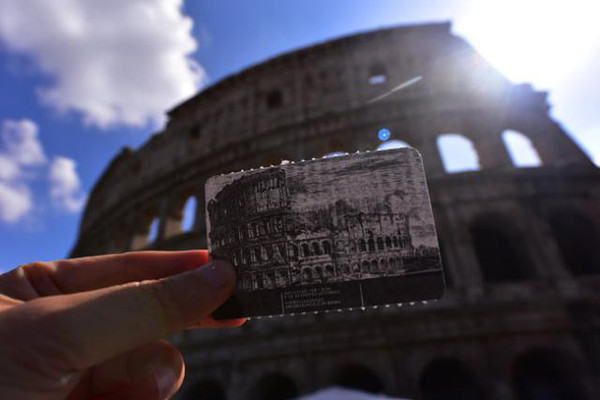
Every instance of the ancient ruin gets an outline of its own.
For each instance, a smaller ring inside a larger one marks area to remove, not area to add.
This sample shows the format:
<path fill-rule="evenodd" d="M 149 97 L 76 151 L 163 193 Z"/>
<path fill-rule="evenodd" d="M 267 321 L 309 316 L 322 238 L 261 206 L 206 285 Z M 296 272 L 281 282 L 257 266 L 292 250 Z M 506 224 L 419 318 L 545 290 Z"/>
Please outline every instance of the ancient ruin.
<path fill-rule="evenodd" d="M 171 338 L 186 355 L 187 380 L 179 395 L 183 399 L 285 399 L 335 384 L 416 399 L 544 399 L 594 399 L 600 396 L 600 171 L 550 116 L 546 93 L 509 82 L 462 39 L 451 33 L 450 23 L 389 28 L 342 38 L 287 53 L 223 79 L 170 111 L 167 127 L 136 150 L 125 148 L 114 158 L 91 193 L 72 256 L 150 249 L 194 249 L 206 247 L 204 183 L 211 175 L 342 152 L 366 151 L 405 143 L 418 149 L 424 158 L 448 286 L 444 299 L 432 304 L 252 321 L 239 329 L 187 331 Z M 472 150 L 474 163 L 468 170 L 454 171 L 443 153 L 447 139 Z M 510 136 L 529 144 L 539 161 L 525 166 L 507 150 Z M 182 229 L 185 204 L 196 204 L 192 227 Z M 369 102 L 405 82 L 413 83 L 374 102 Z M 392 136 L 383 145 L 377 134 L 384 127 Z"/>

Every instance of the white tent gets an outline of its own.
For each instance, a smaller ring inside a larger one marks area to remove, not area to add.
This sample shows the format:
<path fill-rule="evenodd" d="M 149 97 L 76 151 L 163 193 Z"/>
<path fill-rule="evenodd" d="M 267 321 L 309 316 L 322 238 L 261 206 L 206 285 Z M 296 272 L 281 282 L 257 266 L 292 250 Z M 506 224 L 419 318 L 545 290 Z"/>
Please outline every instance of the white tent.
<path fill-rule="evenodd" d="M 331 387 L 329 388 L 323 389 L 311 394 L 301 397 L 295 400 L 406 400 L 408 399 L 393 398 L 382 395 L 373 394 L 339 387 Z"/>

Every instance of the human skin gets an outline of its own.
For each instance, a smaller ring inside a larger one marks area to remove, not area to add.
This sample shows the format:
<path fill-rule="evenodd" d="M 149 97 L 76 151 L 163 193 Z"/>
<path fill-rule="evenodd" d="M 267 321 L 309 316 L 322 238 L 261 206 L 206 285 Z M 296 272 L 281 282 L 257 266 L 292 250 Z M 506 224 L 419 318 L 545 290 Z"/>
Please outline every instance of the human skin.
<path fill-rule="evenodd" d="M 160 338 L 183 329 L 236 327 L 244 323 L 244 319 L 216 321 L 209 315 L 233 293 L 236 274 L 230 265 L 220 260 L 209 261 L 208 251 L 174 252 L 139 252 L 26 264 L 0 276 L 0 399 L 99 399 L 167 399 L 179 389 L 184 378 L 184 362 L 179 350 Z"/>

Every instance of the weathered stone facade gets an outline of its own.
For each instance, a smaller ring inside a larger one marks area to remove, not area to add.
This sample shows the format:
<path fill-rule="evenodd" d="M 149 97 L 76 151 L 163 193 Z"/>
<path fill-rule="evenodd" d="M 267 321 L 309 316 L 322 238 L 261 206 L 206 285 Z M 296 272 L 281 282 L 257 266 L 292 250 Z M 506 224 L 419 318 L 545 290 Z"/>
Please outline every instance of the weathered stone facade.
<path fill-rule="evenodd" d="M 424 158 L 448 282 L 447 294 L 436 304 L 383 308 L 367 311 L 251 321 L 238 330 L 185 331 L 172 339 L 186 355 L 187 379 L 181 398 L 228 399 L 276 399 L 288 394 L 307 393 L 336 382 L 417 399 L 437 399 L 440 393 L 459 392 L 462 397 L 445 398 L 529 399 L 550 398 L 545 390 L 553 392 L 561 399 L 594 399 L 600 396 L 600 172 L 548 113 L 546 93 L 534 91 L 529 85 L 511 85 L 463 40 L 451 34 L 449 23 L 387 29 L 347 37 L 285 54 L 220 81 L 172 110 L 166 128 L 137 150 L 124 149 L 111 163 L 91 193 L 72 256 L 118 252 L 145 248 L 166 249 L 204 248 L 205 244 L 203 185 L 214 174 L 315 157 L 338 151 L 374 150 L 378 145 L 376 132 L 385 125 L 392 133 L 392 139 L 402 140 L 419 149 Z M 479 157 L 480 171 L 446 174 L 438 148 L 438 137 L 455 132 L 470 140 Z M 516 168 L 501 137 L 506 129 L 518 131 L 530 140 L 543 163 L 539 168 Z M 181 233 L 182 208 L 191 195 L 199 200 L 193 230 Z M 424 78 L 418 83 L 371 105 L 367 101 L 418 75 Z M 154 218 L 160 222 L 156 242 L 145 240 Z"/>

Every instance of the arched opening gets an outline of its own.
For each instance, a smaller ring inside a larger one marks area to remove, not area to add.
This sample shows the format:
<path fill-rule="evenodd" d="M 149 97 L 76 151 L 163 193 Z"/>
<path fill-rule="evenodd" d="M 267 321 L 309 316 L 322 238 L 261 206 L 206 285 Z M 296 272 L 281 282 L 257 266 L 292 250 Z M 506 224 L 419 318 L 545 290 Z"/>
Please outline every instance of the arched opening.
<path fill-rule="evenodd" d="M 372 260 L 371 263 L 371 273 L 377 273 L 378 271 L 378 264 L 377 260 Z"/>
<path fill-rule="evenodd" d="M 380 237 L 378 237 L 377 240 L 377 247 L 380 251 L 384 250 L 384 242 L 382 238 Z"/>
<path fill-rule="evenodd" d="M 324 254 L 331 254 L 331 245 L 329 241 L 326 240 L 322 242 L 323 250 Z"/>
<path fill-rule="evenodd" d="M 444 134 L 437 138 L 437 144 L 444 167 L 447 173 L 454 173 L 477 170 L 480 170 L 480 165 L 477 152 L 472 142 L 464 136 L 459 134 Z"/>
<path fill-rule="evenodd" d="M 302 256 L 304 257 L 308 257 L 310 254 L 309 245 L 307 243 L 303 243 L 302 246 Z"/>
<path fill-rule="evenodd" d="M 323 274 L 323 268 L 319 266 L 318 266 L 316 267 L 315 268 L 315 277 L 318 279 L 322 279 L 324 275 Z"/>
<path fill-rule="evenodd" d="M 367 367 L 359 364 L 351 364 L 342 367 L 334 377 L 334 384 L 347 388 L 361 391 L 369 393 L 385 393 L 385 386 L 377 374 Z"/>
<path fill-rule="evenodd" d="M 513 367 L 513 376 L 517 400 L 582 400 L 586 398 L 579 383 L 577 374 L 578 370 L 571 360 L 567 359 L 559 352 L 549 349 L 535 349 L 527 352 L 519 357 Z"/>
<path fill-rule="evenodd" d="M 385 67 L 381 64 L 378 63 L 371 66 L 369 70 L 369 74 L 368 83 L 372 85 L 377 85 L 385 83 L 387 80 L 387 73 Z"/>
<path fill-rule="evenodd" d="M 380 271 L 386 273 L 388 272 L 388 267 L 387 260 L 385 259 L 381 259 L 379 264 L 380 266 Z"/>
<path fill-rule="evenodd" d="M 507 148 L 514 165 L 518 167 L 537 167 L 543 165 L 537 151 L 528 137 L 518 132 L 511 130 L 507 130 L 502 133 L 502 137 L 505 145 Z"/>
<path fill-rule="evenodd" d="M 549 215 L 548 220 L 561 253 L 564 264 L 575 276 L 582 276 L 596 274 L 600 273 L 600 251 L 597 249 L 600 242 L 600 237 L 592 221 L 581 213 L 571 209 L 564 209 L 554 211 Z"/>
<path fill-rule="evenodd" d="M 305 281 L 308 281 L 312 280 L 313 274 L 312 275 L 312 270 L 308 268 L 304 268 L 302 272 L 302 276 Z"/>
<path fill-rule="evenodd" d="M 375 242 L 373 238 L 370 238 L 368 241 L 368 246 L 369 252 L 374 252 L 375 250 Z"/>
<path fill-rule="evenodd" d="M 377 147 L 376 151 L 380 151 L 387 150 L 402 148 L 411 147 L 406 142 L 399 140 L 389 140 L 382 143 Z"/>
<path fill-rule="evenodd" d="M 362 267 L 362 272 L 364 273 L 368 273 L 369 271 L 369 266 L 370 266 L 369 262 L 365 260 L 366 261 L 363 261 L 361 265 Z"/>
<path fill-rule="evenodd" d="M 184 205 L 181 225 L 181 229 L 184 233 L 192 230 L 194 226 L 195 219 L 196 213 L 197 201 L 195 196 L 190 196 L 186 201 Z"/>
<path fill-rule="evenodd" d="M 158 217 L 154 217 L 149 227 L 149 229 L 146 238 L 146 242 L 147 244 L 151 244 L 155 242 L 156 241 L 158 237 L 159 227 L 160 222 Z"/>
<path fill-rule="evenodd" d="M 440 358 L 429 363 L 422 373 L 419 382 L 419 386 L 424 400 L 446 400 L 450 399 L 471 400 L 482 400 L 486 397 L 482 387 L 475 376 L 465 363 L 459 360 L 451 358 Z"/>
<path fill-rule="evenodd" d="M 260 378 L 257 382 L 253 392 L 252 399 L 255 400 L 288 400 L 297 397 L 299 393 L 297 386 L 293 380 L 284 374 L 278 373 L 270 373 Z"/>
<path fill-rule="evenodd" d="M 336 152 L 331 152 L 324 155 L 323 158 L 330 158 L 335 157 L 344 156 L 348 153 L 340 151 L 334 151 Z"/>
<path fill-rule="evenodd" d="M 185 400 L 225 400 L 226 398 L 225 391 L 223 387 L 220 383 L 215 380 L 209 379 L 205 379 L 196 382 L 191 385 L 184 393 L 182 397 Z"/>
<path fill-rule="evenodd" d="M 330 277 L 334 276 L 334 272 L 333 267 L 332 265 L 326 265 L 325 270 L 325 275 L 326 277 Z"/>
<path fill-rule="evenodd" d="M 269 92 L 266 99 L 267 109 L 271 110 L 275 109 L 280 108 L 283 102 L 283 97 L 281 91 L 280 91 L 276 89 Z"/>
<path fill-rule="evenodd" d="M 313 250 L 313 254 L 316 255 L 320 255 L 322 254 L 321 249 L 318 242 L 313 242 L 312 244 Z"/>
<path fill-rule="evenodd" d="M 366 241 L 364 239 L 360 239 L 359 244 L 359 248 L 361 252 L 365 252 L 366 250 Z"/>
<path fill-rule="evenodd" d="M 386 248 L 389 249 L 392 247 L 392 241 L 390 237 L 388 236 L 386 236 L 385 241 Z"/>
<path fill-rule="evenodd" d="M 470 230 L 474 247 L 484 279 L 488 282 L 492 283 L 513 282 L 525 280 L 531 277 L 529 258 L 522 244 L 525 240 L 515 227 L 511 223 L 510 219 L 505 216 L 495 215 L 489 215 L 478 218 L 471 226 Z"/>

